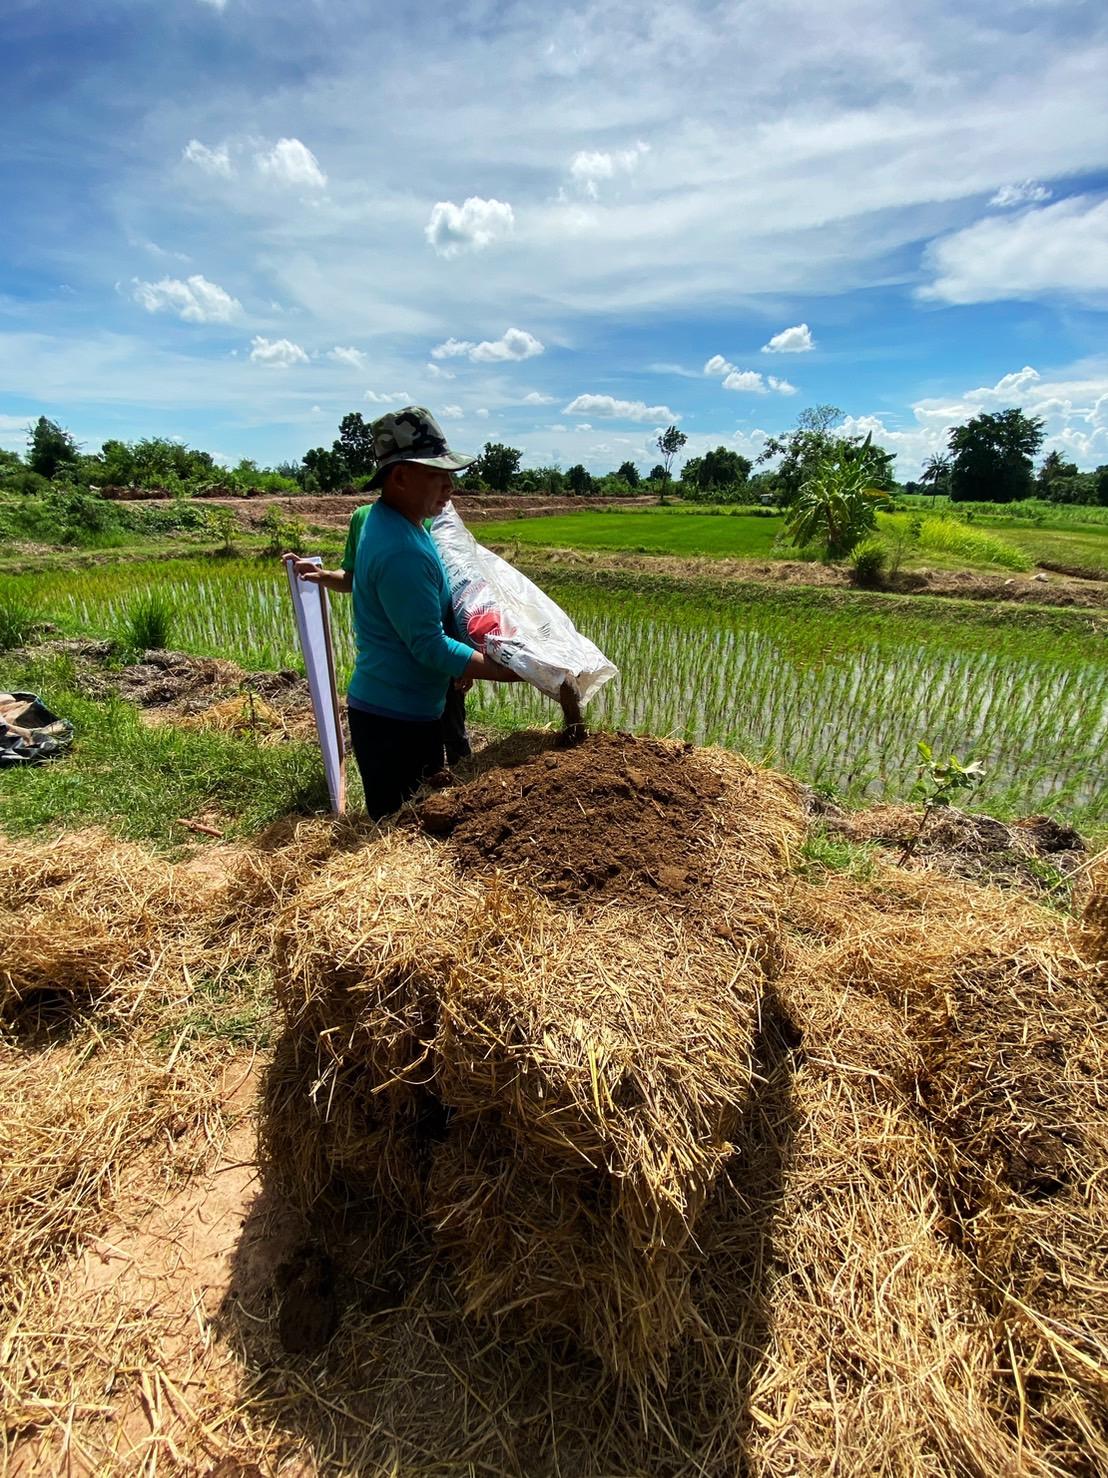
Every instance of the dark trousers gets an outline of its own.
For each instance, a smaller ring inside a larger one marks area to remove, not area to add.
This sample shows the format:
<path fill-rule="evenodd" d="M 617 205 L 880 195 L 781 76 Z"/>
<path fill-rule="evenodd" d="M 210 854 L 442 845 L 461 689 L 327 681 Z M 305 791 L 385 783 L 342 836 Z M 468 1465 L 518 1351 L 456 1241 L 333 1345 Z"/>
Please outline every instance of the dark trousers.
<path fill-rule="evenodd" d="M 424 779 L 444 767 L 443 720 L 408 721 L 371 714 L 349 707 L 348 714 L 351 742 L 363 786 L 367 812 L 372 819 L 379 820 L 397 810 L 419 787 Z"/>
<path fill-rule="evenodd" d="M 451 683 L 448 689 L 442 723 L 447 763 L 453 765 L 472 753 L 466 733 L 465 695 L 457 691 Z"/>

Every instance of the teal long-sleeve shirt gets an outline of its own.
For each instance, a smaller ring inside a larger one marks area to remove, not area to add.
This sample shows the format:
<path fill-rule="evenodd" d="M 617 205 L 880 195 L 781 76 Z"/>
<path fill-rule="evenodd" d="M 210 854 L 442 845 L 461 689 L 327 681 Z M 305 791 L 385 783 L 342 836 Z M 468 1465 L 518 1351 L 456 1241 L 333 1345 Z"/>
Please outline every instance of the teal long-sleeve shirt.
<path fill-rule="evenodd" d="M 445 634 L 444 622 L 450 615 L 450 592 L 444 567 L 430 534 L 378 500 L 367 512 L 357 544 L 353 588 L 353 608 L 356 660 L 347 696 L 355 707 L 385 716 L 413 720 L 430 720 L 442 714 L 449 679 L 463 675 L 473 649 Z"/>

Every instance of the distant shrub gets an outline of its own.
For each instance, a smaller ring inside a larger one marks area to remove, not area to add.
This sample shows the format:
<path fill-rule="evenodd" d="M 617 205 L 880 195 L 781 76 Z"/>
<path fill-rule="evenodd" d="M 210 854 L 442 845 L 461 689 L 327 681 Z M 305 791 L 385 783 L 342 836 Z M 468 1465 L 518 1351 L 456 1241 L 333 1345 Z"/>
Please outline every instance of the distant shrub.
<path fill-rule="evenodd" d="M 52 492 L 52 485 L 48 479 L 29 469 L 5 466 L 0 472 L 0 486 L 3 490 L 25 495 L 44 495 Z"/>
<path fill-rule="evenodd" d="M 217 552 L 223 556 L 230 557 L 236 552 L 235 535 L 238 530 L 238 522 L 234 512 L 227 507 L 215 506 L 206 510 L 206 526 L 221 540 Z"/>
<path fill-rule="evenodd" d="M 262 552 L 268 556 L 278 556 L 284 552 L 301 553 L 306 539 L 306 526 L 301 519 L 294 517 L 286 517 L 278 507 L 269 507 L 258 528 L 267 535 L 267 541 Z"/>
<path fill-rule="evenodd" d="M 855 549 L 852 556 L 850 568 L 850 576 L 852 583 L 864 588 L 875 588 L 881 584 L 887 561 L 887 553 L 883 545 L 876 541 L 867 541 Z"/>

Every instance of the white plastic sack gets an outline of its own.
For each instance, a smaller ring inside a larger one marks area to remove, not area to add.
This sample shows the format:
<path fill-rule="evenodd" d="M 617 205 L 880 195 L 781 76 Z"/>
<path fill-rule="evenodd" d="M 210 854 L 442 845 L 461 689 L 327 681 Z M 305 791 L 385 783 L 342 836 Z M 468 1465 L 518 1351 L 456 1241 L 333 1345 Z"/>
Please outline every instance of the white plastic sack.
<path fill-rule="evenodd" d="M 485 653 L 557 701 L 564 684 L 583 704 L 616 674 L 618 670 L 591 641 L 579 633 L 565 612 L 514 567 L 475 541 L 450 503 L 432 523 L 431 532 L 447 571 L 459 638 Z"/>

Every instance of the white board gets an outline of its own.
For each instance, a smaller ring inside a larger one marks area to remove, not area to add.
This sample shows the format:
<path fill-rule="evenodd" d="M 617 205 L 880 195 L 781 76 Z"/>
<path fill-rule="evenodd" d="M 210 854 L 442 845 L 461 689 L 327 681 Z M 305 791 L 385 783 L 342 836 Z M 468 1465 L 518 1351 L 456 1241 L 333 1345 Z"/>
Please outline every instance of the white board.
<path fill-rule="evenodd" d="M 345 747 L 340 717 L 329 618 L 328 593 L 322 585 L 302 580 L 294 573 L 291 561 L 285 561 L 315 719 L 321 747 L 333 814 L 342 814 L 345 806 Z M 321 558 L 312 557 L 310 563 L 321 567 Z"/>

